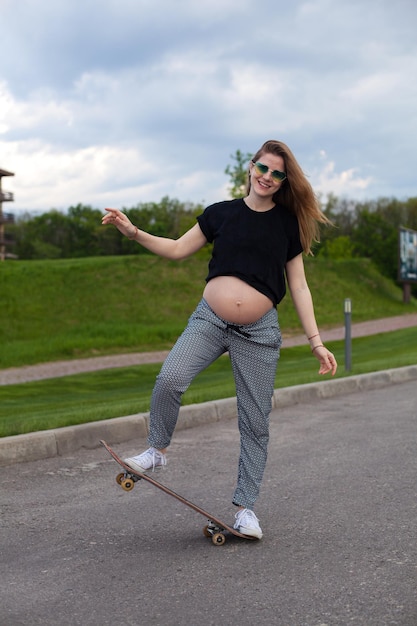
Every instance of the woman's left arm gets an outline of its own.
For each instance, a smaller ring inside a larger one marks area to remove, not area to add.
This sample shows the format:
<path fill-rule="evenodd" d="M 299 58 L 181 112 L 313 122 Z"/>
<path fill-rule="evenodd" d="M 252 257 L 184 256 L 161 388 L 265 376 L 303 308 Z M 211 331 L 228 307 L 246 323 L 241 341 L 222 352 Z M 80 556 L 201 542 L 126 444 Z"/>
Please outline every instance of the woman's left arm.
<path fill-rule="evenodd" d="M 319 374 L 325 374 L 330 372 L 334 375 L 337 369 L 337 363 L 334 356 L 322 343 L 315 316 L 313 302 L 311 293 L 306 279 L 302 253 L 286 263 L 286 273 L 288 285 L 295 308 L 306 335 L 310 343 L 311 350 L 315 357 L 319 360 L 320 364 Z"/>

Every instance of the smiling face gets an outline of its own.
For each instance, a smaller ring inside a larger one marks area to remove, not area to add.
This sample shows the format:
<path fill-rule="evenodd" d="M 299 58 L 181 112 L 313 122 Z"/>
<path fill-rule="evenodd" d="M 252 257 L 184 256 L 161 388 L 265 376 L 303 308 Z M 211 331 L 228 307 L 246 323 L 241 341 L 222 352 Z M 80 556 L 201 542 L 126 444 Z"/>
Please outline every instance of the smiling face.
<path fill-rule="evenodd" d="M 249 166 L 250 180 L 250 193 L 255 194 L 261 198 L 271 198 L 280 188 L 284 181 L 278 179 L 275 173 L 278 172 L 285 172 L 285 163 L 283 157 L 269 153 L 263 153 L 256 161 L 268 167 L 268 171 L 262 172 L 252 161 Z"/>

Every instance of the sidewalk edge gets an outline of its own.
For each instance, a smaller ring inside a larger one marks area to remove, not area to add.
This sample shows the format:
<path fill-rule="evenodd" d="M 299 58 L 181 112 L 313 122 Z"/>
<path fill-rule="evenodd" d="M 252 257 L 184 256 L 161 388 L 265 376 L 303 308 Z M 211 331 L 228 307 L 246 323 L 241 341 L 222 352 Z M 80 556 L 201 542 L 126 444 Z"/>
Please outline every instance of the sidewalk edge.
<path fill-rule="evenodd" d="M 70 454 L 82 448 L 91 449 L 98 447 L 100 438 L 112 444 L 119 443 L 135 438 L 146 438 L 148 431 L 149 413 L 142 413 L 74 426 L 7 437 L 0 439 L 0 467 L 17 463 L 33 461 Z M 276 389 L 273 396 L 273 409 L 291 405 L 308 403 L 316 400 L 384 387 L 388 385 L 402 383 L 417 379 L 417 365 L 391 369 L 368 374 L 358 375 L 345 378 Z M 181 407 L 177 426 L 177 430 L 194 427 L 204 424 L 233 418 L 237 416 L 236 398 L 228 398 L 215 401 Z"/>

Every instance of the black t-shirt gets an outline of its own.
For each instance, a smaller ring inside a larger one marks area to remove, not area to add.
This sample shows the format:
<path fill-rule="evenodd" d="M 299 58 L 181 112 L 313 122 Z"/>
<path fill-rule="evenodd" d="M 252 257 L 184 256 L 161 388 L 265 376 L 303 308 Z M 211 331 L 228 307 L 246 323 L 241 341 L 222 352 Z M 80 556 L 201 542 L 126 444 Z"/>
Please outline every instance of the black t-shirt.
<path fill-rule="evenodd" d="M 281 301 L 286 292 L 284 269 L 287 262 L 303 251 L 300 239 L 298 221 L 295 215 L 282 205 L 276 205 L 268 212 L 257 212 L 250 209 L 242 199 L 221 202 L 208 206 L 197 219 L 201 229 L 208 242 L 214 242 L 212 256 L 209 265 L 209 273 L 206 279 L 207 282 L 216 276 L 229 275 L 238 277 L 271 299 L 275 306 Z"/>

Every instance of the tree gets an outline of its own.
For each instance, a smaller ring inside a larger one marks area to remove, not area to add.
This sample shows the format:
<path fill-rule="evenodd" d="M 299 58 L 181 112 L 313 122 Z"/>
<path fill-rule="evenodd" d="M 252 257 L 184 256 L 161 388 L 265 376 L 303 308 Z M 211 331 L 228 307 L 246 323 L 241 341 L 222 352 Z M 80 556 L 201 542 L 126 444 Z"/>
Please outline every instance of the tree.
<path fill-rule="evenodd" d="M 56 210 L 53 209 L 47 213 L 32 218 L 25 216 L 19 219 L 16 224 L 15 233 L 16 245 L 15 250 L 18 257 L 28 259 L 61 258 L 71 256 L 71 239 L 69 231 L 69 226 L 70 222 L 67 216 Z"/>
<path fill-rule="evenodd" d="M 354 255 L 354 247 L 352 242 L 349 236 L 342 235 L 332 239 L 328 238 L 324 243 L 320 250 L 320 254 L 325 257 L 333 260 L 338 259 L 351 259 Z"/>
<path fill-rule="evenodd" d="M 371 258 L 381 273 L 395 281 L 397 273 L 398 229 L 394 226 L 390 224 L 377 212 L 373 212 L 367 209 L 362 209 L 357 216 L 357 224 L 352 239 L 356 256 Z"/>
<path fill-rule="evenodd" d="M 246 190 L 248 175 L 248 164 L 252 157 L 252 155 L 248 153 L 244 154 L 238 149 L 234 155 L 230 157 L 235 161 L 235 165 L 232 167 L 229 163 L 224 172 L 230 177 L 231 183 L 231 187 L 229 188 L 229 192 L 232 198 L 240 198 L 246 195 Z"/>
<path fill-rule="evenodd" d="M 101 253 L 100 242 L 98 236 L 98 230 L 101 219 L 102 212 L 89 206 L 79 204 L 69 208 L 67 213 L 71 243 L 71 256 L 77 257 L 96 256 Z"/>

